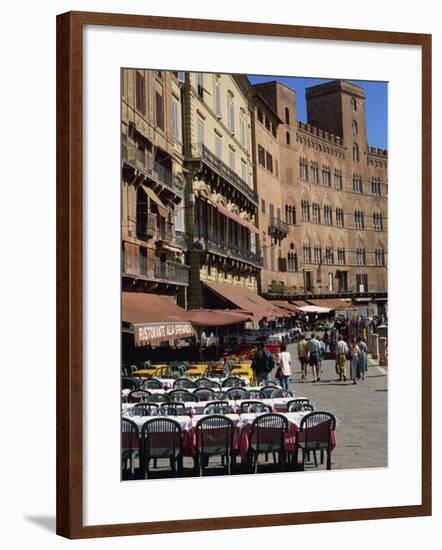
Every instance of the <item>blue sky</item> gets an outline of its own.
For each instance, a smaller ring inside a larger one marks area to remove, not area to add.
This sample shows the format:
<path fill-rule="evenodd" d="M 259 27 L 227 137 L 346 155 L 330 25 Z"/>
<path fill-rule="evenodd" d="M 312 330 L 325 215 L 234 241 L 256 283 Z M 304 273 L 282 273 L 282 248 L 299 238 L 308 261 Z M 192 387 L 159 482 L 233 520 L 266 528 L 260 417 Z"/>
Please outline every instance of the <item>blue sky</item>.
<path fill-rule="evenodd" d="M 388 84 L 384 82 L 363 81 L 351 80 L 349 81 L 364 88 L 366 93 L 367 140 L 370 146 L 388 149 L 388 127 L 387 106 Z M 297 104 L 297 118 L 302 121 L 307 122 L 305 94 L 306 88 L 312 86 L 330 81 L 332 79 L 301 78 L 265 76 L 249 76 L 249 80 L 253 84 L 269 81 L 277 80 L 296 90 Z"/>

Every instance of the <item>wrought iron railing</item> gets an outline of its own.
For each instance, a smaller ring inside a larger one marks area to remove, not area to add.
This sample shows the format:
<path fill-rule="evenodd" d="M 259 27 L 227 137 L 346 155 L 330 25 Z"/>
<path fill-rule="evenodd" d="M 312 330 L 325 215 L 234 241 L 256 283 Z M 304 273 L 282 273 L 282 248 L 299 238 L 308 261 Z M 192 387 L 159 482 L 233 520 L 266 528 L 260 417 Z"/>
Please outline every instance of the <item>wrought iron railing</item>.
<path fill-rule="evenodd" d="M 251 250 L 241 246 L 218 239 L 214 237 L 207 237 L 204 241 L 206 249 L 216 253 L 237 258 L 245 261 L 259 267 L 263 267 L 263 258 Z"/>
<path fill-rule="evenodd" d="M 181 248 L 186 248 L 186 234 L 184 231 L 176 230 L 175 233 L 175 245 Z"/>
<path fill-rule="evenodd" d="M 181 263 L 168 260 L 162 261 L 157 258 L 150 260 L 144 255 L 139 255 L 123 252 L 122 257 L 122 273 L 126 276 L 138 276 L 150 280 L 167 282 L 180 285 L 189 285 L 189 266 Z"/>
<path fill-rule="evenodd" d="M 151 155 L 137 148 L 135 144 L 130 143 L 124 135 L 122 137 L 122 159 L 129 164 L 141 171 L 148 177 L 164 185 L 177 194 L 181 194 L 182 190 L 176 186 L 172 172 L 166 167 L 153 159 Z"/>
<path fill-rule="evenodd" d="M 155 258 L 154 267 L 154 275 L 155 279 L 160 280 L 177 283 L 175 284 L 188 285 L 189 283 L 189 273 L 190 267 L 184 264 L 178 262 L 168 261 L 161 261 Z"/>
<path fill-rule="evenodd" d="M 197 143 L 192 146 L 192 157 L 200 158 L 207 163 L 210 167 L 214 169 L 229 183 L 244 195 L 252 202 L 256 205 L 258 204 L 258 195 L 238 174 L 220 159 L 202 143 Z"/>

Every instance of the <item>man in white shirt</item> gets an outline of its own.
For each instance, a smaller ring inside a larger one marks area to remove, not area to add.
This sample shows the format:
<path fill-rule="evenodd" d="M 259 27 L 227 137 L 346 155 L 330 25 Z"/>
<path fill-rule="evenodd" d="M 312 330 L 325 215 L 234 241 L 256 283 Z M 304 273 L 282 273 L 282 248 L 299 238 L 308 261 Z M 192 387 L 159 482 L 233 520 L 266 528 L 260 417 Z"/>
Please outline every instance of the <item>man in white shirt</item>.
<path fill-rule="evenodd" d="M 339 376 L 339 380 L 342 381 L 342 380 L 346 381 L 346 366 L 348 350 L 348 346 L 341 335 L 338 335 L 338 339 L 336 347 L 336 369 Z"/>

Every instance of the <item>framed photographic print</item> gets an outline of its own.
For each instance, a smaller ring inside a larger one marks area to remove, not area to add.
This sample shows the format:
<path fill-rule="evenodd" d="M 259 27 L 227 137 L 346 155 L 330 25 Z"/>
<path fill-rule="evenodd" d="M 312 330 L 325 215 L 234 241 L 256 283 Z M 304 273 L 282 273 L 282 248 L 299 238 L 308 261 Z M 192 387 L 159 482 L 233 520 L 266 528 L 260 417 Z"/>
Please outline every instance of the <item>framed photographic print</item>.
<path fill-rule="evenodd" d="M 77 12 L 57 16 L 57 533 L 77 538 L 431 515 L 431 262 L 431 35 Z"/>

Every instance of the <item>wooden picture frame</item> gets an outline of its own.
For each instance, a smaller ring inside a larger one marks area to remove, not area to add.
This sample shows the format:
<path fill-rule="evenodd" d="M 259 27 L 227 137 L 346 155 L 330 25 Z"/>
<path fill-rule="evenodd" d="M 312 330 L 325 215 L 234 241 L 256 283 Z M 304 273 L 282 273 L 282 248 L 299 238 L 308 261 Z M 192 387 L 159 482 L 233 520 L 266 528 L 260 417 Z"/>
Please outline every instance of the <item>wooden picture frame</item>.
<path fill-rule="evenodd" d="M 431 182 L 431 35 L 421 34 L 239 22 L 83 12 L 70 12 L 57 16 L 57 533 L 68 538 L 82 538 L 284 525 L 420 516 L 431 515 L 431 348 Z M 123 524 L 84 526 L 82 521 L 83 505 L 82 489 L 83 485 L 82 433 L 83 411 L 82 384 L 82 361 L 83 347 L 82 324 L 83 313 L 82 298 L 82 195 L 83 136 L 82 121 L 83 108 L 82 29 L 86 25 L 141 28 L 280 37 L 362 42 L 386 44 L 416 45 L 422 47 L 422 193 L 425 198 L 422 209 L 422 332 L 426 344 L 422 349 L 422 501 L 421 505 L 260 515 Z"/>

